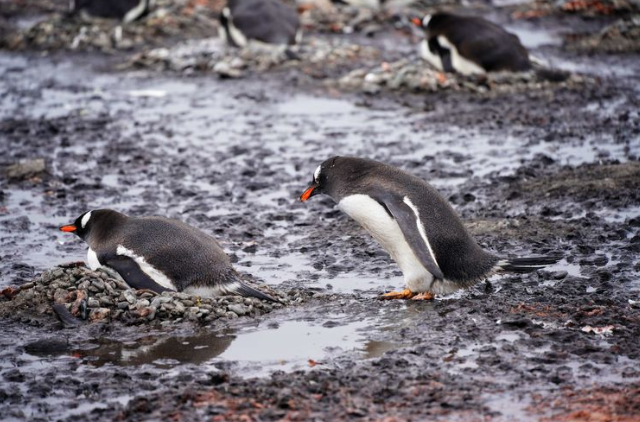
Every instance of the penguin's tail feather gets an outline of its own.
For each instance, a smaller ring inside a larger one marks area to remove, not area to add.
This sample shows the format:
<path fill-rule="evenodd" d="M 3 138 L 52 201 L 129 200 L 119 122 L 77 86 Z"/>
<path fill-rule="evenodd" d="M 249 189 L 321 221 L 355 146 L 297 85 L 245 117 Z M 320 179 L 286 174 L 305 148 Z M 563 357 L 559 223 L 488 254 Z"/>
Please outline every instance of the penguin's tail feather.
<path fill-rule="evenodd" d="M 530 56 L 529 58 L 533 69 L 536 75 L 540 80 L 545 81 L 554 82 L 556 83 L 565 81 L 571 77 L 571 72 L 564 70 L 552 67 L 545 61 L 534 56 Z"/>
<path fill-rule="evenodd" d="M 241 281 L 237 280 L 228 289 L 229 292 L 235 294 L 245 297 L 252 297 L 267 301 L 276 302 L 280 303 L 280 301 L 265 293 L 248 285 Z"/>
<path fill-rule="evenodd" d="M 561 255 L 549 255 L 549 256 L 514 258 L 500 260 L 496 265 L 496 270 L 503 272 L 521 273 L 521 274 L 533 272 L 546 266 L 554 264 L 561 260 L 564 257 Z"/>

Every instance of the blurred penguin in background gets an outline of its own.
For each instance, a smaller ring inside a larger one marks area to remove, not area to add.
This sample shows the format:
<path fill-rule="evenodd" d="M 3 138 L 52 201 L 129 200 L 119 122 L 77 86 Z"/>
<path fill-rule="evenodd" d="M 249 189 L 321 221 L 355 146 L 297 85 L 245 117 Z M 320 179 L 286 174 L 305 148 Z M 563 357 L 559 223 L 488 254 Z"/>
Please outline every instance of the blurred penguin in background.
<path fill-rule="evenodd" d="M 132 22 L 139 19 L 149 13 L 152 4 L 152 0 L 69 0 L 69 10 L 74 14 L 85 14 L 91 17 L 98 18 L 116 19 L 120 20 L 124 23 Z"/>
<path fill-rule="evenodd" d="M 437 69 L 443 72 L 454 72 L 466 75 L 481 75 L 488 72 L 501 71 L 521 72 L 530 70 L 532 66 L 528 52 L 516 35 L 508 32 L 499 26 L 480 17 L 463 16 L 444 12 L 440 12 L 432 15 L 426 15 L 423 19 L 415 18 L 411 21 L 423 29 L 427 38 L 421 43 L 420 52 L 422 57 Z"/>
<path fill-rule="evenodd" d="M 220 35 L 230 46 L 244 48 L 250 40 L 258 41 L 269 44 L 280 45 L 292 45 L 300 42 L 302 34 L 298 15 L 295 9 L 278 0 L 230 0 L 220 15 Z"/>

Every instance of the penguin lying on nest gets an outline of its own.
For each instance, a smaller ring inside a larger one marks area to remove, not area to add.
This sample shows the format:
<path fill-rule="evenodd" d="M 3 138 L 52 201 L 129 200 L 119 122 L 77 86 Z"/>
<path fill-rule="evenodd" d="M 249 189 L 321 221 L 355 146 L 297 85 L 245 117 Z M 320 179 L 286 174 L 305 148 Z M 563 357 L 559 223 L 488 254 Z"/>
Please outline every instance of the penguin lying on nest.
<path fill-rule="evenodd" d="M 69 4 L 69 8 L 72 13 L 85 13 L 92 17 L 101 18 L 119 19 L 126 23 L 139 19 L 149 13 L 151 6 L 151 0 L 111 0 L 107 1 L 103 0 L 70 0 Z"/>
<path fill-rule="evenodd" d="M 312 183 L 300 198 L 303 202 L 315 195 L 323 193 L 328 195 L 337 203 L 339 208 L 355 220 L 377 240 L 391 256 L 402 270 L 406 286 L 402 292 L 392 292 L 382 295 L 382 299 L 410 298 L 417 299 L 432 299 L 435 294 L 448 294 L 471 285 L 494 274 L 503 272 L 528 273 L 559 261 L 561 257 L 553 256 L 503 259 L 483 250 L 472 238 L 451 206 L 434 188 L 424 181 L 397 168 L 371 160 L 348 157 L 333 157 L 323 162 L 314 172 Z"/>
<path fill-rule="evenodd" d="M 220 36 L 230 45 L 236 47 L 245 47 L 250 40 L 256 40 L 267 44 L 286 45 L 292 45 L 300 42 L 302 33 L 298 16 L 296 10 L 278 0 L 229 0 L 228 4 L 223 10 L 220 16 Z"/>
<path fill-rule="evenodd" d="M 487 72 L 502 71 L 520 72 L 532 69 L 532 64 L 527 50 L 521 43 L 518 37 L 495 24 L 479 17 L 463 16 L 442 12 L 431 15 L 426 15 L 423 19 L 415 18 L 411 21 L 426 32 L 426 39 L 421 43 L 420 52 L 422 57 L 437 69 L 444 72 L 456 72 L 464 75 L 483 74 Z"/>
<path fill-rule="evenodd" d="M 76 219 L 74 223 L 60 227 L 61 231 L 74 233 L 88 243 L 88 265 L 93 270 L 105 266 L 115 270 L 129 286 L 135 289 L 147 289 L 160 293 L 167 290 L 184 292 L 192 295 L 207 296 L 230 294 L 255 297 L 264 300 L 277 301 L 270 296 L 243 283 L 239 275 L 233 268 L 229 258 L 214 238 L 195 228 L 179 221 L 161 217 L 129 217 L 113 210 L 101 209 L 86 212 Z"/>

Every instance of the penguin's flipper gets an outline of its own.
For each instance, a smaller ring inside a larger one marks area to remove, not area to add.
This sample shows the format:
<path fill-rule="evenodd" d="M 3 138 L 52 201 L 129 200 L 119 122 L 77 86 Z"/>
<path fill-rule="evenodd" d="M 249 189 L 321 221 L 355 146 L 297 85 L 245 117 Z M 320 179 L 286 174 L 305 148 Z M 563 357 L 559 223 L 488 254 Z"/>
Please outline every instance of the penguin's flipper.
<path fill-rule="evenodd" d="M 426 230 L 420 220 L 417 208 L 411 202 L 408 197 L 397 197 L 383 193 L 374 198 L 387 209 L 391 217 L 395 219 L 399 226 L 407 242 L 416 256 L 425 268 L 437 279 L 444 280 L 444 276 L 439 266 L 426 234 Z"/>
<path fill-rule="evenodd" d="M 451 51 L 448 49 L 441 46 L 439 42 L 437 37 L 431 37 L 428 41 L 428 47 L 431 52 L 439 56 L 441 60 L 442 70 L 444 72 L 453 73 L 455 70 L 452 65 L 451 56 Z"/>
<path fill-rule="evenodd" d="M 141 269 L 137 262 L 127 256 L 119 255 L 112 255 L 99 259 L 104 265 L 110 267 L 118 273 L 131 288 L 139 290 L 140 289 L 148 289 L 160 293 L 169 289 L 162 286 L 157 283 Z"/>

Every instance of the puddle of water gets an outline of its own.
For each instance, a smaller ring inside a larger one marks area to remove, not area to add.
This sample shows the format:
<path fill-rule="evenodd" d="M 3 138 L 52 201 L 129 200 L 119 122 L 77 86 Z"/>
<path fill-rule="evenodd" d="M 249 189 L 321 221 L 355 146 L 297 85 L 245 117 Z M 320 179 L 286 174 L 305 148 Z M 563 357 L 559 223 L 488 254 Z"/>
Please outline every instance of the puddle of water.
<path fill-rule="evenodd" d="M 519 333 L 511 331 L 504 331 L 497 335 L 496 337 L 496 341 L 504 341 L 510 343 L 512 343 L 520 339 L 521 337 Z"/>
<path fill-rule="evenodd" d="M 640 217 L 640 206 L 633 206 L 628 208 L 615 210 L 609 209 L 603 209 L 595 211 L 595 215 L 596 214 L 601 217 L 606 221 L 610 223 L 623 223 L 631 219 L 635 218 Z"/>
<path fill-rule="evenodd" d="M 491 395 L 484 404 L 493 412 L 499 412 L 502 416 L 499 420 L 507 422 L 524 422 L 537 420 L 537 418 L 532 417 L 527 410 L 531 404 L 530 398 L 526 397 L 515 397 L 511 392 L 499 395 Z"/>
<path fill-rule="evenodd" d="M 392 277 L 390 278 L 379 277 L 369 274 L 362 274 L 355 272 L 339 273 L 336 277 L 329 279 L 326 277 L 322 277 L 320 283 L 330 287 L 332 291 L 340 293 L 351 293 L 357 291 L 370 292 L 375 295 L 381 294 L 386 291 L 402 289 L 405 285 L 403 276 Z M 390 265 L 396 265 L 395 263 Z"/>
<path fill-rule="evenodd" d="M 518 36 L 522 44 L 529 49 L 534 49 L 546 45 L 562 45 L 562 38 L 543 29 L 539 29 L 530 27 L 514 26 L 507 25 L 503 27 L 508 31 Z"/>
<path fill-rule="evenodd" d="M 388 341 L 367 339 L 378 330 L 372 328 L 372 321 L 344 321 L 344 314 L 332 318 L 328 324 L 326 318 L 322 324 L 301 320 L 278 322 L 261 321 L 259 325 L 221 332 L 202 331 L 189 336 L 145 336 L 135 340 L 123 341 L 105 338 L 99 338 L 84 344 L 77 350 L 71 352 L 71 356 L 82 359 L 87 364 L 97 368 L 107 364 L 122 366 L 135 366 L 150 365 L 162 369 L 171 369 L 183 364 L 199 365 L 204 370 L 215 369 L 217 365 L 231 361 L 236 365 L 233 370 L 243 376 L 265 376 L 276 370 L 289 371 L 310 368 L 309 359 L 321 364 L 332 358 L 348 352 L 365 359 L 378 358 L 388 351 L 398 349 L 401 345 Z M 31 367 L 45 364 L 52 357 L 46 356 L 26 355 Z M 69 359 L 64 356 L 60 359 Z"/>
<path fill-rule="evenodd" d="M 248 332 L 240 335 L 225 352 L 211 363 L 215 363 L 223 360 L 237 362 L 241 368 L 239 372 L 252 376 L 264 376 L 275 370 L 283 370 L 288 371 L 309 368 L 309 359 L 321 363 L 328 358 L 335 357 L 345 352 L 365 349 L 364 333 L 360 331 L 366 328 L 370 323 L 363 321 L 328 328 L 321 325 L 315 325 L 305 321 L 288 321 L 279 324 L 277 328 L 252 329 Z"/>
<path fill-rule="evenodd" d="M 455 355 L 456 359 L 454 372 L 461 369 L 474 369 L 480 367 L 476 362 L 476 358 L 480 355 L 476 350 L 480 346 L 476 344 L 469 344 L 459 348 Z M 457 361 L 462 359 L 462 362 Z"/>
<path fill-rule="evenodd" d="M 120 366 L 139 366 L 145 364 L 152 364 L 161 368 L 167 368 L 183 363 L 201 364 L 223 353 L 227 350 L 235 338 L 235 336 L 216 333 L 205 332 L 184 337 L 143 337 L 134 341 L 124 342 L 108 339 L 98 339 L 92 343 L 89 349 L 75 352 L 76 356 L 83 358 L 91 365 L 99 367 L 109 363 Z"/>
<path fill-rule="evenodd" d="M 348 101 L 338 99 L 322 98 L 305 95 L 298 95 L 287 101 L 282 103 L 277 107 L 277 111 L 282 114 L 311 116 L 330 115 L 338 115 L 349 114 L 356 110 L 356 106 L 352 103 Z"/>
<path fill-rule="evenodd" d="M 556 68 L 571 72 L 600 76 L 607 77 L 628 77 L 637 75 L 637 71 L 633 68 L 636 66 L 630 62 L 628 66 L 624 64 L 625 58 L 617 59 L 616 57 L 616 62 L 607 63 L 602 60 L 598 62 L 594 61 L 587 55 L 580 57 L 574 57 L 570 59 L 563 57 L 553 55 L 545 57 L 550 67 Z"/>
<path fill-rule="evenodd" d="M 580 265 L 575 263 L 569 263 L 566 259 L 562 259 L 562 260 L 555 264 L 545 267 L 545 271 L 551 272 L 560 271 L 567 271 L 568 275 L 576 277 L 582 277 Z M 557 281 L 562 283 L 562 280 Z"/>

